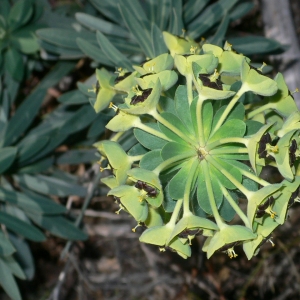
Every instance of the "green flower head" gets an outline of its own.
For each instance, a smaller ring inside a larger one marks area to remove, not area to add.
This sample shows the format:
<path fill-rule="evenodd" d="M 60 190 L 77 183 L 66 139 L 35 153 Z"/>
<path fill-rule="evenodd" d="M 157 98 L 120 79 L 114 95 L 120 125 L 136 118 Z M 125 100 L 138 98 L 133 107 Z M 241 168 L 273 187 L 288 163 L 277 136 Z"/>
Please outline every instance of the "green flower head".
<path fill-rule="evenodd" d="M 211 237 L 207 238 L 202 250 L 207 252 L 207 258 L 211 257 L 214 252 L 218 250 L 222 251 L 226 251 L 230 258 L 237 256 L 232 248 L 235 244 L 243 241 L 255 239 L 258 236 L 248 228 L 238 225 L 233 225 L 229 226 L 227 225 L 218 231 Z M 226 245 L 230 245 L 228 249 L 224 250 Z"/>
<path fill-rule="evenodd" d="M 170 241 L 169 240 L 171 234 L 174 228 L 175 227 L 169 224 L 165 224 L 167 225 L 153 227 L 148 229 L 141 235 L 139 240 L 142 242 L 156 245 L 160 247 L 160 251 L 165 251 L 166 249 L 170 249 L 170 250 L 178 253 L 181 257 L 186 258 L 190 256 L 191 254 L 191 250 L 189 245 L 188 244 L 184 244 L 180 241 L 178 237 L 176 237 Z"/>

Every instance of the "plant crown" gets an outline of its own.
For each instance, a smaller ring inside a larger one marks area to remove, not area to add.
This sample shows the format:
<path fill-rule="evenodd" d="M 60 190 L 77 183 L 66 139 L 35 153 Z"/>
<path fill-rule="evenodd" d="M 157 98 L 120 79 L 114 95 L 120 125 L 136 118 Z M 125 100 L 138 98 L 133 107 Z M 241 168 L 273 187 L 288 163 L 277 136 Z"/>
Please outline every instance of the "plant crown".
<path fill-rule="evenodd" d="M 162 54 L 128 70 L 119 68 L 116 76 L 103 69 L 96 69 L 97 84 L 95 89 L 96 97 L 90 100 L 97 113 L 109 106 L 115 110 L 115 116 L 107 123 L 106 128 L 117 133 L 111 140 L 102 140 L 95 145 L 102 156 L 100 160 L 101 169 L 110 169 L 113 174 L 101 180 L 110 188 L 108 195 L 114 196 L 121 210 L 128 212 L 139 224 L 147 227 L 140 237 L 141 242 L 157 245 L 161 251 L 169 249 L 186 258 L 191 255 L 191 241 L 198 233 L 206 237 L 202 250 L 210 257 L 217 251 L 223 251 L 231 258 L 237 256 L 233 247 L 241 245 L 248 259 L 256 255 L 262 242 L 269 238 L 274 229 L 286 221 L 287 211 L 293 203 L 299 201 L 300 170 L 299 165 L 299 151 L 300 113 L 282 75 L 278 73 L 273 80 L 263 74 L 263 66 L 257 69 L 251 66 L 250 58 L 234 51 L 230 44 L 226 43 L 223 49 L 203 41 L 199 44 L 185 37 L 179 37 L 164 31 L 163 36 L 170 53 Z M 133 132 L 137 142 L 127 153 L 117 141 L 126 132 Z M 262 169 L 270 165 L 273 171 L 277 169 L 282 179 L 275 183 L 269 178 L 262 178 Z M 122 103 L 111 103 L 117 94 L 123 95 Z"/>

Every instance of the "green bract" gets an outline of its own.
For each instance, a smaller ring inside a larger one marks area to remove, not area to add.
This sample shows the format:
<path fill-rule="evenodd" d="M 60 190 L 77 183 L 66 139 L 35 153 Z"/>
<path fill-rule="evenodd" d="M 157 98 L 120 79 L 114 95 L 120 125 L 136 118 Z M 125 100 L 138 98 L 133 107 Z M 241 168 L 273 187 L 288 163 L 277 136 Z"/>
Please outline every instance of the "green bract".
<path fill-rule="evenodd" d="M 226 252 L 230 258 L 237 256 L 233 248 L 241 244 L 249 260 L 257 252 L 260 244 L 279 224 L 283 224 L 290 205 L 299 199 L 299 125 L 300 115 L 293 103 L 294 114 L 288 116 L 290 112 L 286 106 L 293 100 L 281 75 L 276 76 L 275 81 L 251 67 L 249 58 L 233 51 L 230 44 L 226 43 L 224 49 L 211 44 L 200 45 L 188 38 L 181 38 L 165 32 L 164 39 L 171 54 L 165 53 L 149 60 L 140 66 L 134 66 L 135 72 L 129 75 L 132 86 L 118 90 L 113 82 L 101 88 L 123 95 L 107 100 L 109 93 L 96 99 L 101 103 L 113 101 L 112 107 L 116 113 L 106 128 L 121 133 L 134 129 L 134 145 L 127 154 L 117 143 L 115 136 L 113 142 L 107 141 L 100 142 L 97 146 L 101 154 L 108 159 L 113 175 L 101 180 L 113 189 L 108 193 L 115 196 L 120 203 L 120 208 L 126 210 L 138 222 L 148 227 L 139 238 L 141 242 L 158 245 L 161 250 L 170 249 L 185 258 L 191 255 L 190 243 L 197 233 L 208 237 L 203 247 L 209 258 L 217 251 Z M 284 178 L 282 183 L 272 183 L 259 177 L 263 167 L 269 165 L 276 167 Z M 251 103 L 251 94 L 257 98 L 265 97 L 261 103 L 266 106 L 266 113 L 259 108 L 260 102 Z M 238 200 L 241 196 L 247 200 L 247 208 L 242 210 Z M 102 69 L 101 74 L 105 75 L 107 83 L 112 76 Z M 237 214 L 241 224 L 230 223 Z"/>

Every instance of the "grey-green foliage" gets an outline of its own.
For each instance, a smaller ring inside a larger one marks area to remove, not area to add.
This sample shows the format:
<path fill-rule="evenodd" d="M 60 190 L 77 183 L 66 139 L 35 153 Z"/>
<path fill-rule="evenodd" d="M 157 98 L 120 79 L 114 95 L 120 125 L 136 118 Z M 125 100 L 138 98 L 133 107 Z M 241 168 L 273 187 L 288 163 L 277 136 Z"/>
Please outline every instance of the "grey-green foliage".
<path fill-rule="evenodd" d="M 0 284 L 12 299 L 21 299 L 14 277 L 16 276 L 22 279 L 31 279 L 34 274 L 34 265 L 32 256 L 26 240 L 38 242 L 47 239 L 41 228 L 59 237 L 71 240 L 85 240 L 87 236 L 70 221 L 66 217 L 67 209 L 63 206 L 51 200 L 50 195 L 65 197 L 72 195 L 85 196 L 87 191 L 85 187 L 79 185 L 77 177 L 66 173 L 57 168 L 58 163 L 75 164 L 95 159 L 93 152 L 83 149 L 66 152 L 61 155 L 53 153 L 56 148 L 64 143 L 74 135 L 79 133 L 97 119 L 88 104 L 73 108 L 67 104 L 63 104 L 40 120 L 37 115 L 48 88 L 54 85 L 64 76 L 73 69 L 75 64 L 70 62 L 59 62 L 40 83 L 21 103 L 14 112 L 11 105 L 15 102 L 16 93 L 12 90 L 15 86 L 2 80 L 0 98 L 0 222 L 1 226 L 0 235 L 0 275 Z"/>
<path fill-rule="evenodd" d="M 17 81 L 21 81 L 26 73 L 26 68 L 29 66 L 25 63 L 28 59 L 28 56 L 36 54 L 40 48 L 35 34 L 35 30 L 45 27 L 40 20 L 43 14 L 44 8 L 44 1 L 30 0 L 22 0 L 14 1 L 13 5 L 11 5 L 11 1 L 7 0 L 2 0 L 0 7 L 0 76 L 6 72 L 7 72 Z"/>
<path fill-rule="evenodd" d="M 76 63 L 72 62 L 60 62 L 53 66 L 50 71 L 30 93 L 25 98 L 22 92 L 24 75 L 29 77 L 33 69 L 39 66 L 45 69 L 45 63 L 38 64 L 38 54 L 39 46 L 34 35 L 34 31 L 41 26 L 34 22 L 40 18 L 43 9 L 42 4 L 46 1 L 14 1 L 12 8 L 9 1 L 3 0 L 0 5 L 0 17 L 2 37 L 0 41 L 0 58 L 2 62 L 0 70 L 0 250 L 0 284 L 11 299 L 22 299 L 15 280 L 15 276 L 22 279 L 31 279 L 34 275 L 34 261 L 27 240 L 38 242 L 46 240 L 45 231 L 68 240 L 82 240 L 87 238 L 86 234 L 75 226 L 73 220 L 69 219 L 65 207 L 53 201 L 51 195 L 59 197 L 67 197 L 71 195 L 86 196 L 87 188 L 79 184 L 79 178 L 61 170 L 59 164 L 76 164 L 90 162 L 96 159 L 94 150 L 90 150 L 90 146 L 96 141 L 104 130 L 105 116 L 97 115 L 90 106 L 87 96 L 78 91 L 72 91 L 59 98 L 61 104 L 51 112 L 46 115 L 41 115 L 40 109 L 49 88 L 55 85 L 75 67 Z M 61 145 L 77 145 L 76 149 L 60 153 L 54 151 Z M 48 24 L 50 20 L 46 13 L 42 18 L 44 24 Z M 54 20 L 59 18 L 58 13 L 52 13 L 50 17 Z M 70 95 L 73 100 L 70 105 Z"/>
<path fill-rule="evenodd" d="M 209 42 L 222 47 L 226 38 L 233 44 L 236 50 L 248 55 L 274 52 L 284 50 L 280 44 L 272 40 L 257 36 L 238 37 L 233 33 L 229 37 L 227 33 L 230 22 L 242 17 L 252 9 L 254 5 L 253 1 L 233 0 L 212 1 L 208 0 L 168 0 L 158 1 L 120 0 L 116 1 L 102 0 L 89 0 L 94 9 L 89 6 L 89 12 L 77 12 L 73 21 L 73 28 L 69 28 L 70 23 L 67 19 L 58 27 L 37 30 L 37 34 L 41 41 L 42 47 L 48 52 L 62 58 L 70 58 L 87 56 L 93 59 L 96 63 L 114 67 L 115 66 L 124 67 L 124 65 L 118 64 L 114 61 L 115 56 L 106 51 L 97 32 L 101 32 L 120 52 L 118 54 L 119 60 L 126 57 L 131 61 L 135 63 L 147 57 L 152 58 L 166 51 L 162 36 L 162 31 L 167 31 L 176 35 L 182 35 L 182 29 L 188 37 L 195 40 L 205 39 Z"/>

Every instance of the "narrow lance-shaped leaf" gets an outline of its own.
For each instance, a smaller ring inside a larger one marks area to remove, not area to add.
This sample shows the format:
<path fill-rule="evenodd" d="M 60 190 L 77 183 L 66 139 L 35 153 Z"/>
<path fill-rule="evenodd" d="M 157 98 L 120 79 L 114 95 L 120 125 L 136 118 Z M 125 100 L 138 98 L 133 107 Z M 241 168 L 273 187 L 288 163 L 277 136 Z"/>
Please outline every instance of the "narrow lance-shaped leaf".
<path fill-rule="evenodd" d="M 103 52 L 106 56 L 115 66 L 125 68 L 129 71 L 133 71 L 130 60 L 127 58 L 115 47 L 113 45 L 100 31 L 97 31 L 96 35 L 98 43 L 100 46 Z"/>
<path fill-rule="evenodd" d="M 0 257 L 0 283 L 3 288 L 8 295 L 14 300 L 20 300 L 22 299 L 17 285 L 15 280 L 10 269 L 5 262 Z"/>
<path fill-rule="evenodd" d="M 46 238 L 42 232 L 40 230 L 33 226 L 13 216 L 6 213 L 0 211 L 0 223 L 4 224 L 8 229 L 13 231 L 16 233 L 21 235 L 30 240 L 38 242 L 44 241 Z"/>

